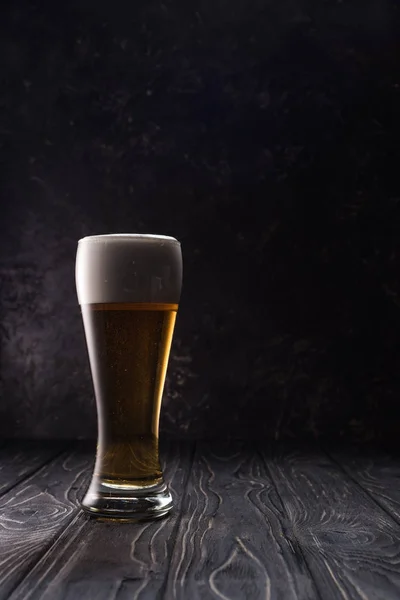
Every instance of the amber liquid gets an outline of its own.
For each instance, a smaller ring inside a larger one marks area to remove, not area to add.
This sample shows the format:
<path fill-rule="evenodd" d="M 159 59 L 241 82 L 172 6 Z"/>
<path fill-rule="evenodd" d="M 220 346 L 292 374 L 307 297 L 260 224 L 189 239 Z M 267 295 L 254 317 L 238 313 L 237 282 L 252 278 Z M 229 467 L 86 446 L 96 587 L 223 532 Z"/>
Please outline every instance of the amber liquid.
<path fill-rule="evenodd" d="M 177 310 L 177 304 L 112 303 L 82 305 L 82 311 L 97 405 L 99 431 L 95 473 L 103 482 L 108 484 L 145 486 L 157 484 L 162 476 L 159 460 L 158 445 L 158 430 L 161 401 Z"/>

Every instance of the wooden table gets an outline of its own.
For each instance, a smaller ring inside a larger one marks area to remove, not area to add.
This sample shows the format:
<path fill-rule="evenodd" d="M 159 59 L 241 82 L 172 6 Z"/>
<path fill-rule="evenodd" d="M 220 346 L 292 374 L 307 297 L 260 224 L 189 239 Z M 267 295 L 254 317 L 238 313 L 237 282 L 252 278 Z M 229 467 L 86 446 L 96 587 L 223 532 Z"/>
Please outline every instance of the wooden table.
<path fill-rule="evenodd" d="M 400 598 L 400 459 L 383 452 L 345 450 L 326 453 L 320 449 L 278 445 L 272 447 L 240 442 L 227 444 L 170 442 L 164 445 L 163 458 L 165 473 L 175 500 L 175 509 L 171 517 L 155 522 L 121 524 L 90 519 L 80 511 L 78 503 L 86 488 L 93 464 L 93 449 L 80 444 L 9 442 L 0 447 L 0 598 L 66 600 L 93 599 L 100 600 L 167 599 L 247 599 L 254 600 L 371 599 L 388 600 Z"/>

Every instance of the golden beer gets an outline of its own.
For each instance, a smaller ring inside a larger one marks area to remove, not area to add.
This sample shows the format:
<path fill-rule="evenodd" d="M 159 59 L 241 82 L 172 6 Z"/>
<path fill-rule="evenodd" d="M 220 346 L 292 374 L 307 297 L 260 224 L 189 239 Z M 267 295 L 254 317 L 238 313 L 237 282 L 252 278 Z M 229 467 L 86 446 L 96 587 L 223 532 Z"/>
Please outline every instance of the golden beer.
<path fill-rule="evenodd" d="M 84 325 L 98 414 L 98 441 L 95 467 L 90 487 L 82 503 L 83 508 L 92 515 L 123 519 L 137 519 L 162 516 L 172 508 L 172 500 L 164 481 L 159 461 L 158 440 L 159 418 L 165 379 L 180 294 L 182 267 L 179 243 L 173 238 L 127 234 L 84 238 L 79 244 L 76 271 L 77 287 Z"/>
<path fill-rule="evenodd" d="M 178 305 L 174 304 L 124 303 L 103 304 L 83 305 L 82 310 L 93 378 L 101 409 L 99 416 L 101 434 L 98 443 L 98 455 L 95 472 L 103 481 L 127 484 L 144 485 L 159 483 L 162 475 L 158 458 L 158 430 L 161 401 Z"/>

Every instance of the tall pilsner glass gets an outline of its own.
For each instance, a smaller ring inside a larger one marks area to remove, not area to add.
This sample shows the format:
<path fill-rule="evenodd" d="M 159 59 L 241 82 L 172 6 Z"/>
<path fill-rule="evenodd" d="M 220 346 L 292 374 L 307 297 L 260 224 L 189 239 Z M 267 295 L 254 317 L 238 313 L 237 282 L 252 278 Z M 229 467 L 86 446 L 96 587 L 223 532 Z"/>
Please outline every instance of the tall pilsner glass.
<path fill-rule="evenodd" d="M 95 467 L 90 486 L 82 503 L 83 509 L 93 515 L 125 520 L 154 518 L 165 515 L 172 507 L 171 496 L 164 482 L 159 460 L 158 437 L 160 408 L 170 349 L 181 290 L 182 272 L 182 256 L 179 242 L 172 237 L 149 235 L 117 234 L 86 237 L 79 241 L 76 262 L 76 280 L 78 299 L 81 306 L 98 414 L 98 441 Z"/>

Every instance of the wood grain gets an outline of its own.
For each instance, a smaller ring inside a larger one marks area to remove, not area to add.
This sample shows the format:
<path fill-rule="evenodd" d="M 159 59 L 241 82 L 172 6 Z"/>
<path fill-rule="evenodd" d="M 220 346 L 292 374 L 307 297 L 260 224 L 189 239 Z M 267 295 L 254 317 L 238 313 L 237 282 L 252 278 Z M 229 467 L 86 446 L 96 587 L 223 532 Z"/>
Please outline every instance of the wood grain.
<path fill-rule="evenodd" d="M 287 600 L 298 599 L 311 600 L 319 597 L 301 553 L 286 539 L 282 525 L 283 514 L 281 504 L 261 458 L 253 448 L 237 443 L 222 445 L 202 443 L 198 445 L 184 504 L 174 553 L 168 576 L 165 598 L 181 600 L 188 599 L 218 599 Z"/>
<path fill-rule="evenodd" d="M 127 593 L 134 599 L 154 598 L 156 593 L 162 588 L 168 569 L 175 541 L 175 530 L 180 518 L 180 508 L 192 458 L 192 445 L 169 444 L 166 449 L 164 473 L 173 495 L 175 509 L 171 516 L 162 520 L 143 523 L 120 523 L 101 521 L 90 519 L 82 513 L 66 528 L 62 535 L 37 564 L 11 596 L 12 600 L 33 599 L 63 600 L 67 599 L 92 598 L 99 600 L 108 600 L 112 598 L 125 598 Z"/>
<path fill-rule="evenodd" d="M 91 466 L 93 453 L 89 457 L 78 451 L 64 453 L 49 463 L 13 488 L 0 499 L 0 599 L 5 599 L 24 575 L 29 572 L 78 511 L 77 494 L 86 483 L 88 470 Z"/>
<path fill-rule="evenodd" d="M 9 441 L 0 448 L 0 496 L 4 494 L 14 486 L 33 473 L 42 467 L 64 449 L 66 448 L 66 444 L 58 443 L 45 443 L 37 441 Z"/>
<path fill-rule="evenodd" d="M 396 521 L 400 515 L 400 459 L 385 453 L 334 452 L 331 458 L 320 449 L 294 449 L 284 445 L 275 445 L 273 451 L 240 442 L 220 444 L 202 442 L 198 444 L 193 458 L 193 444 L 168 443 L 163 456 L 165 477 L 169 481 L 175 504 L 175 512 L 164 520 L 137 524 L 106 522 L 90 519 L 79 509 L 78 500 L 84 493 L 92 468 L 94 452 L 77 446 L 74 452 L 65 452 L 43 466 L 37 457 L 32 463 L 28 446 L 14 446 L 25 450 L 16 461 L 16 477 L 24 478 L 0 498 L 0 600 L 92 600 L 237 600 L 242 599 L 261 600 L 395 600 L 400 596 L 400 527 Z M 12 479 L 13 458 L 9 453 L 8 482 Z"/>
<path fill-rule="evenodd" d="M 400 582 L 400 529 L 396 522 L 377 506 L 362 489 L 325 455 L 319 451 L 290 449 L 280 446 L 272 454 L 264 453 L 266 463 L 275 483 L 285 510 L 285 532 L 295 546 L 299 546 L 309 566 L 323 599 L 328 600 L 342 598 L 346 600 L 390 600 L 399 598 Z"/>
<path fill-rule="evenodd" d="M 367 449 L 358 447 L 342 450 L 328 450 L 328 454 L 337 462 L 346 474 L 365 490 L 368 495 L 384 510 L 388 512 L 396 522 L 400 524 L 400 459 L 398 455 L 383 451 L 381 448 L 377 449 Z"/>

